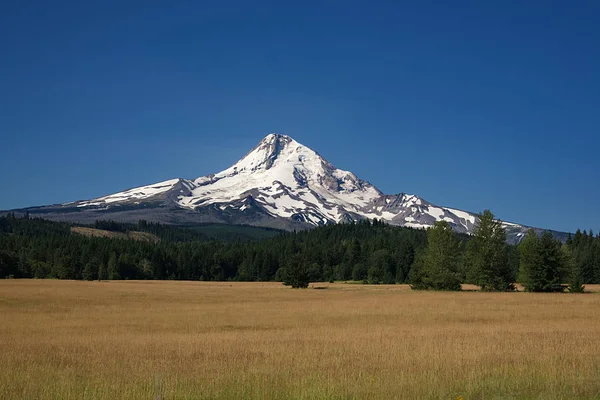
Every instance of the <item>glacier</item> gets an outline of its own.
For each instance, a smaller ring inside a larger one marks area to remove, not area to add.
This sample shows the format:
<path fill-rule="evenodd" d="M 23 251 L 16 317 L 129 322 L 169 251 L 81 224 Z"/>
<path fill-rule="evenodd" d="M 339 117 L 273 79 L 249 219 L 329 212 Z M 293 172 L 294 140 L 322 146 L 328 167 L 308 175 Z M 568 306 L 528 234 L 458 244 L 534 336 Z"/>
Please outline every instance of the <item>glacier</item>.
<path fill-rule="evenodd" d="M 136 222 L 140 219 L 165 223 L 223 223 L 256 225 L 287 229 L 303 229 L 331 223 L 341 223 L 376 218 L 392 225 L 423 229 L 430 227 L 438 221 L 447 221 L 455 231 L 470 234 L 477 224 L 477 214 L 457 209 L 435 205 L 413 194 L 385 194 L 367 181 L 360 179 L 352 172 L 336 168 L 318 153 L 287 135 L 272 133 L 263 138 L 252 150 L 230 167 L 218 173 L 191 179 L 178 178 L 127 190 L 89 200 L 74 201 L 60 205 L 28 208 L 28 212 L 52 219 L 87 222 L 99 219 L 111 219 L 126 222 Z M 504 225 L 512 241 L 519 241 L 529 227 L 505 221 Z"/>

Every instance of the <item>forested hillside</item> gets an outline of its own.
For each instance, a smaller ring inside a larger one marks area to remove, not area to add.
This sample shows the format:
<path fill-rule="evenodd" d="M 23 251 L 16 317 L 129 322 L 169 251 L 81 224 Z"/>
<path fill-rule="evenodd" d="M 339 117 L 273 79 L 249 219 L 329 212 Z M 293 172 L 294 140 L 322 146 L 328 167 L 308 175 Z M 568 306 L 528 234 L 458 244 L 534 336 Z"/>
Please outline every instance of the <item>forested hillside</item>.
<path fill-rule="evenodd" d="M 251 227 L 216 225 L 189 227 L 173 227 L 141 221 L 137 224 L 123 224 L 107 221 L 97 221 L 95 228 L 123 232 L 132 230 L 151 233 L 160 239 L 157 243 L 134 240 L 84 236 L 71 233 L 72 224 L 55 222 L 34 218 L 18 218 L 11 215 L 0 218 L 0 276 L 20 278 L 101 279 L 154 279 L 259 281 L 284 280 L 282 273 L 289 264 L 299 263 L 306 267 L 310 281 L 353 280 L 374 283 L 401 283 L 410 282 L 428 243 L 427 231 L 408 228 L 393 227 L 376 220 L 349 224 L 334 224 L 299 232 L 282 232 Z M 573 268 L 580 272 L 583 283 L 600 283 L 600 239 L 591 233 L 579 232 L 563 246 L 572 255 Z M 456 242 L 453 257 L 457 278 L 462 282 L 477 282 L 482 279 L 476 268 L 486 270 L 473 260 L 477 242 L 473 242 L 469 236 L 453 234 Z M 504 275 L 516 279 L 519 274 L 519 248 L 507 245 Z"/>
<path fill-rule="evenodd" d="M 311 280 L 352 279 L 360 280 L 369 279 L 375 282 L 406 282 L 416 254 L 426 243 L 426 231 L 388 226 L 376 221 L 353 224 L 328 225 L 314 230 L 288 233 L 249 227 L 214 226 L 176 227 L 147 223 L 143 221 L 136 225 L 100 221 L 95 224 L 95 228 L 120 232 L 134 230 L 152 233 L 161 239 L 158 243 L 130 240 L 83 236 L 71 233 L 71 225 L 39 219 L 8 217 L 0 218 L 0 276 L 75 279 L 160 279 L 265 281 L 279 279 L 278 270 L 288 264 L 293 256 L 298 256 L 309 267 Z"/>

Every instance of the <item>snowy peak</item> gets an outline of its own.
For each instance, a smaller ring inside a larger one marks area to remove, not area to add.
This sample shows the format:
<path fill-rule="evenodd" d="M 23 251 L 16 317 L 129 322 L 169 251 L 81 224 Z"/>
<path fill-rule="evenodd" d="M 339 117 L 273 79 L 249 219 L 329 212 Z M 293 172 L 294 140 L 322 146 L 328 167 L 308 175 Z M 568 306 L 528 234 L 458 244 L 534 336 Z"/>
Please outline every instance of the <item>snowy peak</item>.
<path fill-rule="evenodd" d="M 281 154 L 283 153 L 288 155 L 293 152 L 296 148 L 303 147 L 287 135 L 275 134 L 269 134 L 244 157 L 231 167 L 220 174 L 231 174 L 232 171 L 236 173 L 245 172 L 251 172 L 262 171 L 270 169 Z"/>
<path fill-rule="evenodd" d="M 253 150 L 258 154 L 262 155 L 263 159 L 259 166 L 268 169 L 272 167 L 276 159 L 283 153 L 290 153 L 302 146 L 290 137 L 286 135 L 272 133 L 265 137 Z"/>
<path fill-rule="evenodd" d="M 182 218 L 187 221 L 207 221 L 227 223 L 239 223 L 278 227 L 293 228 L 377 218 L 394 225 L 418 228 L 426 228 L 441 220 L 447 221 L 456 231 L 468 233 L 473 231 L 477 218 L 476 214 L 446 207 L 436 206 L 417 196 L 403 193 L 391 195 L 384 194 L 368 182 L 360 179 L 351 172 L 336 168 L 316 152 L 286 135 L 272 133 L 263 138 L 254 148 L 235 164 L 221 172 L 200 177 L 193 180 L 176 179 L 128 190 L 94 199 L 61 205 L 64 209 L 59 212 L 63 218 L 70 209 L 77 209 L 72 219 L 81 218 L 81 211 L 89 212 L 88 219 L 118 219 L 126 213 L 136 220 L 142 218 L 152 220 L 153 216 L 162 215 L 161 222 L 175 223 Z M 520 238 L 527 229 L 521 225 L 504 223 L 514 237 Z M 98 212 L 111 213 L 111 217 L 90 215 Z"/>
<path fill-rule="evenodd" d="M 287 135 L 275 134 L 269 134 L 245 156 L 235 164 L 221 173 L 214 175 L 217 177 L 223 177 L 241 173 L 247 174 L 266 171 L 277 165 L 282 165 L 287 163 L 291 163 L 295 164 L 302 161 L 307 154 L 311 158 L 320 158 L 317 154 L 305 146 L 300 144 Z"/>
<path fill-rule="evenodd" d="M 316 152 L 286 135 L 272 133 L 268 135 L 240 160 L 229 168 L 216 174 L 200 177 L 194 180 L 177 179 L 153 185 L 146 186 L 79 203 L 76 207 L 108 207 L 127 204 L 140 204 L 140 200 L 147 202 L 163 201 L 167 205 L 174 205 L 181 208 L 198 211 L 208 206 L 213 206 L 222 211 L 246 211 L 251 208 L 258 208 L 262 213 L 275 218 L 285 218 L 313 225 L 356 220 L 364 218 L 382 218 L 392 223 L 420 226 L 416 217 L 427 214 L 427 224 L 431 217 L 420 208 L 411 207 L 425 203 L 420 199 L 409 195 L 386 196 L 371 184 L 360 179 L 351 172 L 336 168 Z"/>
<path fill-rule="evenodd" d="M 362 181 L 350 172 L 337 169 L 315 152 L 286 135 L 270 134 L 244 157 L 231 167 L 217 174 L 199 178 L 194 181 L 197 186 L 189 196 L 181 196 L 179 202 L 182 207 L 194 209 L 210 204 L 236 201 L 251 195 L 255 202 L 263 208 L 265 212 L 274 217 L 290 218 L 316 225 L 347 220 L 349 212 L 357 213 L 358 209 L 377 197 L 381 196 L 381 192 L 367 182 Z"/>

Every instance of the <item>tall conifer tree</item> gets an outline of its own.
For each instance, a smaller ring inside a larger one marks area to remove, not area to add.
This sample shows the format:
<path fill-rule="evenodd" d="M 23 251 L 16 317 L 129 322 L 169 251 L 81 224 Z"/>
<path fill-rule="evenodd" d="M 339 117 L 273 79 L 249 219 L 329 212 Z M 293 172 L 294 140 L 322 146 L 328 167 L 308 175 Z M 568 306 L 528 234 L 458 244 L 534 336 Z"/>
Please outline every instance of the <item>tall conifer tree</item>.
<path fill-rule="evenodd" d="M 428 229 L 427 234 L 428 243 L 417 270 L 413 276 L 413 289 L 456 290 L 461 290 L 459 269 L 460 249 L 460 242 L 457 240 L 456 235 L 450 226 L 447 221 L 440 221 L 435 224 L 433 228 Z"/>
<path fill-rule="evenodd" d="M 506 234 L 501 222 L 496 219 L 491 211 L 486 210 L 479 215 L 478 222 L 473 234 L 473 239 L 468 243 L 467 248 L 468 276 L 470 281 L 480 286 L 483 291 L 505 291 L 514 289 L 513 282 L 515 278 L 508 262 L 508 250 L 506 242 Z"/>

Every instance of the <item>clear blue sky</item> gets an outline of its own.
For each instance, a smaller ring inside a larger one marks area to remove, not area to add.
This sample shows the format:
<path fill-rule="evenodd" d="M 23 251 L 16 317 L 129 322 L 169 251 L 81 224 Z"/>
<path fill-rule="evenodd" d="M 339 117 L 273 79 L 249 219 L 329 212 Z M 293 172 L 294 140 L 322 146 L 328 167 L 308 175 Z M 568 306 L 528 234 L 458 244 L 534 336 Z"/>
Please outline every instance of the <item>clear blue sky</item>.
<path fill-rule="evenodd" d="M 221 170 L 233 164 L 269 132 L 285 133 L 320 153 L 337 167 L 350 170 L 387 193 L 412 192 L 434 203 L 478 212 L 488 207 L 500 218 L 534 226 L 570 231 L 600 227 L 600 1 L 423 1 L 410 3 L 365 1 L 268 2 L 236 1 L 100 2 L 58 1 L 4 2 L 0 7 L 0 210 L 84 199 L 176 177 L 193 178 Z"/>

